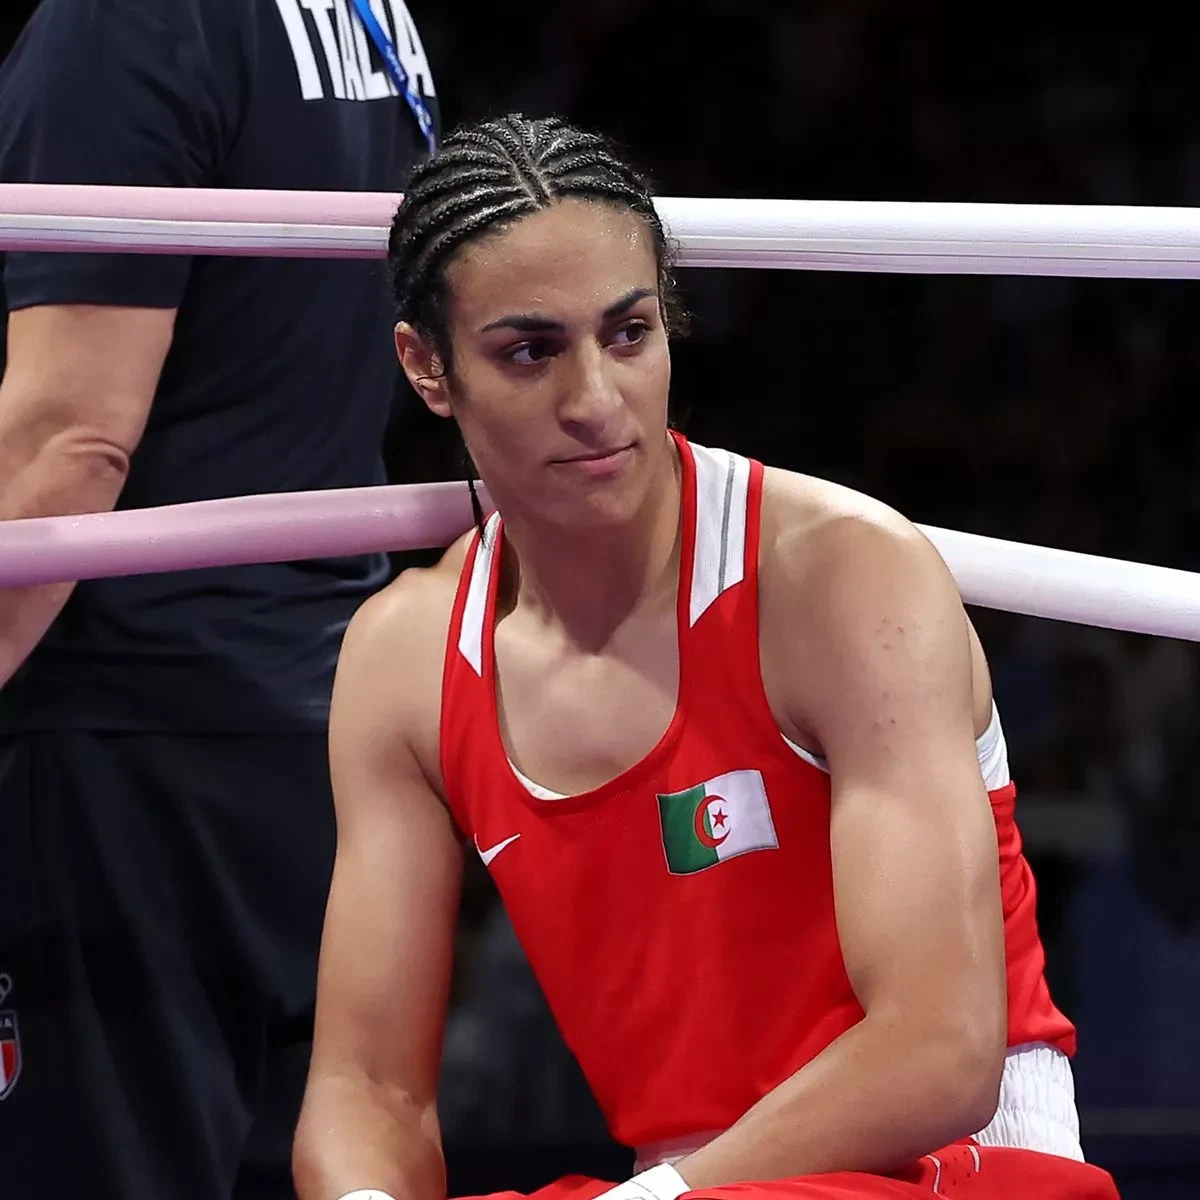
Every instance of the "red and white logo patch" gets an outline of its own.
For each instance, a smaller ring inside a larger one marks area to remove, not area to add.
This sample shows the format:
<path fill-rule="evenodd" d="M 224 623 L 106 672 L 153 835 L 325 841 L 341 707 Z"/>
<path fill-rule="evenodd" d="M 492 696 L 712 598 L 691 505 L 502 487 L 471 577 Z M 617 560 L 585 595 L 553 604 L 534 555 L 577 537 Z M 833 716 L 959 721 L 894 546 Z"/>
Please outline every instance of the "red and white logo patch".
<path fill-rule="evenodd" d="M 16 1011 L 0 1008 L 0 1101 L 4 1100 L 12 1091 L 19 1077 L 22 1064 L 21 1046 Z M 8 975 L 0 974 L 0 1006 L 12 990 L 12 981 Z"/>

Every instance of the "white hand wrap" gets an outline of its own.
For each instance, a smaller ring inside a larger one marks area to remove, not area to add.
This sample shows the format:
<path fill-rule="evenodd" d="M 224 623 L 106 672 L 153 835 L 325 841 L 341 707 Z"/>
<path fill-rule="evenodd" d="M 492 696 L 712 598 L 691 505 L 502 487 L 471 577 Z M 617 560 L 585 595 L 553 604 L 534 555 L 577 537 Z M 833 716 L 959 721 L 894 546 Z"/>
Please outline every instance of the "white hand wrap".
<path fill-rule="evenodd" d="M 676 1200 L 691 1189 L 674 1167 L 668 1164 L 661 1164 L 638 1174 L 603 1193 L 596 1200 Z"/>

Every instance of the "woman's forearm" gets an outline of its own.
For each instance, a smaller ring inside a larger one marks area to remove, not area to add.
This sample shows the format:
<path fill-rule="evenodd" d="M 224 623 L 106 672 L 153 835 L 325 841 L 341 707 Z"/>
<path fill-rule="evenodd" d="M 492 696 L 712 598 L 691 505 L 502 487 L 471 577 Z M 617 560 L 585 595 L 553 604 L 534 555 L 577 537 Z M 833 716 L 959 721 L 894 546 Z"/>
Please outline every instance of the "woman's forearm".
<path fill-rule="evenodd" d="M 957 1037 L 940 1031 L 921 1032 L 868 1017 L 830 1044 L 821 1054 L 761 1099 L 728 1131 L 675 1165 L 691 1188 L 713 1187 L 741 1181 L 778 1179 L 834 1171 L 889 1172 L 986 1125 L 993 1115 L 1004 1054 L 970 1031 Z"/>
<path fill-rule="evenodd" d="M 435 1103 L 418 1104 L 410 1097 L 360 1078 L 327 1076 L 310 1080 L 294 1144 L 293 1171 L 299 1200 L 333 1200 L 360 1189 L 376 1189 L 399 1200 L 446 1200 L 445 1170 Z"/>

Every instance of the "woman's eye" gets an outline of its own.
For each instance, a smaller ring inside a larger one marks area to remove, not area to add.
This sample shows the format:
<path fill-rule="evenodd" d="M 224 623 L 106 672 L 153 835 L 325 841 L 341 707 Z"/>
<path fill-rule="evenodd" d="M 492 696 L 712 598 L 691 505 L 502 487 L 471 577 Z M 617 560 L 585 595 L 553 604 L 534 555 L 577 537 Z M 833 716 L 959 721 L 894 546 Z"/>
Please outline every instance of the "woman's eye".
<path fill-rule="evenodd" d="M 619 346 L 634 346 L 641 342 L 649 331 L 649 326 L 644 322 L 637 321 L 621 327 L 614 332 L 614 342 Z"/>
<path fill-rule="evenodd" d="M 552 347 L 548 341 L 530 341 L 521 344 L 507 352 L 506 356 L 509 361 L 517 365 L 535 365 L 551 355 Z"/>

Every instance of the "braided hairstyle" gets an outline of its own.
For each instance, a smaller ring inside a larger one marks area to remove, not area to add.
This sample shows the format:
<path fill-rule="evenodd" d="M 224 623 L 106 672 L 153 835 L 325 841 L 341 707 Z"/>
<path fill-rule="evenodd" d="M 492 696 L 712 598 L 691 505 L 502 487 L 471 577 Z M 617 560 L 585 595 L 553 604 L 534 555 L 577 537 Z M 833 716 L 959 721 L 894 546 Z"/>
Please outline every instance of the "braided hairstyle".
<path fill-rule="evenodd" d="M 455 253 L 464 245 L 502 229 L 565 198 L 583 199 L 629 211 L 643 219 L 650 233 L 658 267 L 660 304 L 667 335 L 682 333 L 686 320 L 672 276 L 673 252 L 655 208 L 647 181 L 600 135 L 577 128 L 558 118 L 534 119 L 515 113 L 459 128 L 442 142 L 436 155 L 413 169 L 389 234 L 388 259 L 398 321 L 407 322 L 435 349 L 444 374 L 452 374 L 446 269 Z M 482 517 L 472 481 L 471 494 L 477 525 Z"/>

